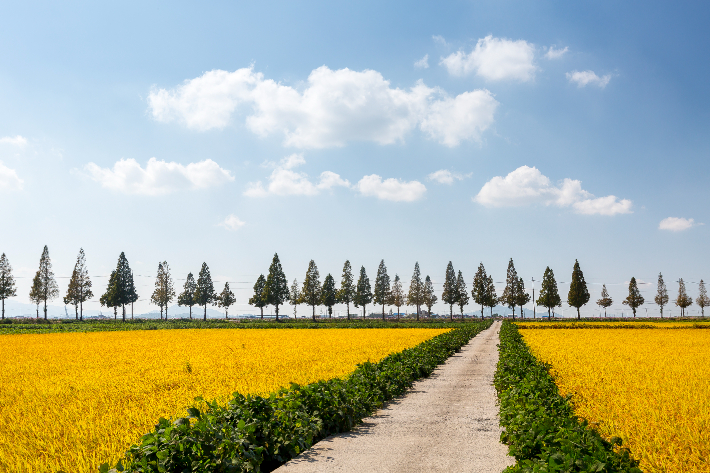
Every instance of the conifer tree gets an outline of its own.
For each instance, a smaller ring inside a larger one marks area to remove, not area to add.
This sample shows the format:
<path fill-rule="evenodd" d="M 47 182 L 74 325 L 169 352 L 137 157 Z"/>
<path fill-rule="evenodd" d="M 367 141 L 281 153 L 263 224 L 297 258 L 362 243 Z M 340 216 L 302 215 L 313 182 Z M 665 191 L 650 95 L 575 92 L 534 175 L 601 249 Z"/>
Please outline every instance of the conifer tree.
<path fill-rule="evenodd" d="M 382 320 L 385 321 L 385 305 L 390 303 L 391 297 L 391 289 L 390 278 L 387 273 L 387 269 L 383 259 L 381 260 L 378 270 L 375 283 L 374 294 L 374 302 L 382 306 Z"/>
<path fill-rule="evenodd" d="M 407 304 L 410 305 L 416 306 L 416 318 L 419 322 L 420 308 L 425 301 L 425 287 L 421 277 L 420 268 L 418 263 L 416 261 L 407 296 Z"/>
<path fill-rule="evenodd" d="M 139 297 L 136 291 L 132 270 L 131 271 L 129 267 L 126 276 L 126 297 L 127 303 L 131 303 L 131 320 L 133 320 L 133 304 L 138 301 Z M 166 310 L 166 318 L 167 316 L 167 308 Z M 124 309 L 124 315 L 125 313 L 125 307 Z"/>
<path fill-rule="evenodd" d="M 516 272 L 512 257 L 508 264 L 506 280 L 506 286 L 502 295 L 500 296 L 499 301 L 508 307 L 512 309 L 513 315 L 513 320 L 515 320 L 515 308 L 518 303 L 518 289 L 519 279 Z"/>
<path fill-rule="evenodd" d="M 523 308 L 525 304 L 526 304 L 530 301 L 531 297 L 525 290 L 524 282 L 522 278 L 523 277 L 519 277 L 518 282 L 516 289 L 516 294 L 517 304 L 520 309 L 521 317 L 524 318 Z"/>
<path fill-rule="evenodd" d="M 41 272 L 37 271 L 33 279 L 33 280 L 29 295 L 29 298 L 32 303 L 36 304 L 36 316 L 39 320 L 39 306 L 42 301 L 42 291 L 41 284 L 40 273 Z"/>
<path fill-rule="evenodd" d="M 567 301 L 568 305 L 577 309 L 578 320 L 581 318 L 580 312 L 580 308 L 589 301 L 590 297 L 584 277 L 583 273 L 577 260 L 576 259 L 573 269 Z"/>
<path fill-rule="evenodd" d="M 325 277 L 321 293 L 321 304 L 326 306 L 329 318 L 332 318 L 332 313 L 333 307 L 337 301 L 337 295 L 336 284 L 333 277 L 330 273 Z"/>
<path fill-rule="evenodd" d="M 347 259 L 344 264 L 343 271 L 341 278 L 341 286 L 338 292 L 338 302 L 346 304 L 347 314 L 348 321 L 350 317 L 349 307 L 351 302 L 353 302 L 356 292 L 356 288 L 354 283 L 354 279 L 350 262 Z"/>
<path fill-rule="evenodd" d="M 159 263 L 154 292 L 151 297 L 151 302 L 160 307 L 160 318 L 163 319 L 163 309 L 165 309 L 165 318 L 167 321 L 168 315 L 168 308 L 169 304 L 175 297 L 174 285 L 169 271 L 169 267 L 166 261 Z"/>
<path fill-rule="evenodd" d="M 106 292 L 100 297 L 100 304 L 109 308 L 113 308 L 114 314 L 114 319 L 117 320 L 117 307 L 121 305 L 119 299 L 118 295 L 119 287 L 119 278 L 117 270 L 113 270 L 109 278 Z"/>
<path fill-rule="evenodd" d="M 678 296 L 675 302 L 675 305 L 681 308 L 681 317 L 685 317 L 685 309 L 691 305 L 693 301 L 691 297 L 687 294 L 684 282 L 681 277 L 679 280 L 679 289 Z"/>
<path fill-rule="evenodd" d="M 596 301 L 597 305 L 604 308 L 604 317 L 606 318 L 607 314 L 606 313 L 606 309 L 612 305 L 614 301 L 610 297 L 606 287 L 604 283 L 602 290 L 601 296 L 602 297 Z"/>
<path fill-rule="evenodd" d="M 659 273 L 657 288 L 657 293 L 654 298 L 654 302 L 659 305 L 660 309 L 661 318 L 663 318 L 663 310 L 664 306 L 668 304 L 669 300 L 668 292 L 661 273 Z"/>
<path fill-rule="evenodd" d="M 207 304 L 214 303 L 216 296 L 213 283 L 209 269 L 205 262 L 203 262 L 200 272 L 199 271 L 194 297 L 196 305 L 203 306 L 204 310 L 203 316 L 203 320 L 206 321 L 206 310 Z"/>
<path fill-rule="evenodd" d="M 263 309 L 267 304 L 265 295 L 266 279 L 262 273 L 258 278 L 253 288 L 254 289 L 254 293 L 247 303 L 254 306 L 260 309 L 260 317 L 263 321 Z"/>
<path fill-rule="evenodd" d="M 392 287 L 392 297 L 391 302 L 397 309 L 397 319 L 399 322 L 400 316 L 400 307 L 405 305 L 405 296 L 400 278 L 396 273 Z"/>
<path fill-rule="evenodd" d="M 279 306 L 288 301 L 290 297 L 287 279 L 283 271 L 278 255 L 275 253 L 271 263 L 264 288 L 264 296 L 267 305 L 274 305 L 277 322 L 279 319 Z"/>
<path fill-rule="evenodd" d="M 548 266 L 545 271 L 543 276 L 541 290 L 536 304 L 548 308 L 548 320 L 551 320 L 551 311 L 553 311 L 555 307 L 561 306 L 561 298 L 558 291 L 558 287 L 555 279 L 554 272 Z"/>
<path fill-rule="evenodd" d="M 295 277 L 290 289 L 290 303 L 294 308 L 294 318 L 297 319 L 297 307 L 302 301 L 302 297 L 299 284 Z"/>
<path fill-rule="evenodd" d="M 370 283 L 365 270 L 364 266 L 361 266 L 360 275 L 357 283 L 355 296 L 353 300 L 355 307 L 363 307 L 363 320 L 366 320 L 366 305 L 373 301 L 373 296 Z"/>
<path fill-rule="evenodd" d="M 461 271 L 459 269 L 457 279 L 457 300 L 456 302 L 460 309 L 461 313 L 462 321 L 464 318 L 464 308 L 468 303 L 470 299 L 468 293 L 467 287 Z"/>
<path fill-rule="evenodd" d="M 44 319 L 47 320 L 47 302 L 56 298 L 59 294 L 59 290 L 53 273 L 51 260 L 48 253 L 48 247 L 45 245 L 43 252 L 40 259 L 39 270 L 41 288 L 40 288 L 42 300 L 44 304 Z"/>
<path fill-rule="evenodd" d="M 701 316 L 704 317 L 704 307 L 710 306 L 710 298 L 708 297 L 706 288 L 703 280 L 701 279 L 699 286 L 699 295 L 696 300 L 696 304 L 701 308 Z"/>
<path fill-rule="evenodd" d="M 122 306 L 122 320 L 125 321 L 126 317 L 125 305 L 134 303 L 138 298 L 135 288 L 132 272 L 124 252 L 119 255 L 116 270 L 111 273 L 106 293 L 100 299 L 101 304 L 109 307 L 113 307 L 115 318 L 117 318 L 117 308 Z"/>
<path fill-rule="evenodd" d="M 81 248 L 67 289 L 67 294 L 63 299 L 65 304 L 70 304 L 75 306 L 75 317 L 83 322 L 83 303 L 94 296 L 91 290 L 92 282 L 89 277 L 87 267 L 86 269 L 85 254 L 83 248 Z"/>
<path fill-rule="evenodd" d="M 496 293 L 495 286 L 492 276 L 493 275 L 489 275 L 488 278 L 487 290 L 486 301 L 485 305 L 490 308 L 490 314 L 492 318 L 492 310 L 498 303 L 498 297 Z"/>
<path fill-rule="evenodd" d="M 5 320 L 5 308 L 4 304 L 6 299 L 12 297 L 16 297 L 16 285 L 15 280 L 12 274 L 12 268 L 4 252 L 0 257 L 0 299 L 2 302 L 2 319 Z"/>
<path fill-rule="evenodd" d="M 189 306 L 189 316 L 192 320 L 192 314 L 191 310 L 195 303 L 194 297 L 196 289 L 196 283 L 193 275 L 190 271 L 187 276 L 185 283 L 183 287 L 183 291 L 178 297 L 177 301 L 179 306 Z"/>
<path fill-rule="evenodd" d="M 636 316 L 636 309 L 644 303 L 645 301 L 639 290 L 635 277 L 632 277 L 629 284 L 629 294 L 627 298 L 622 301 L 622 304 L 627 305 L 632 309 L 634 319 Z"/>
<path fill-rule="evenodd" d="M 427 307 L 428 317 L 431 318 L 432 314 L 432 309 L 433 305 L 437 302 L 438 298 L 435 294 L 435 290 L 431 279 L 428 274 L 425 279 L 424 286 L 424 295 L 423 304 Z"/>
<path fill-rule="evenodd" d="M 322 287 L 319 278 L 319 272 L 314 260 L 310 260 L 307 272 L 303 284 L 302 295 L 301 295 L 303 302 L 312 306 L 312 318 L 314 322 L 316 320 L 315 313 L 315 307 L 321 303 Z"/>
<path fill-rule="evenodd" d="M 458 290 L 456 276 L 451 260 L 446 267 L 445 278 L 442 295 L 442 301 L 450 306 L 450 320 L 453 321 L 453 305 L 457 303 L 458 297 Z"/>
<path fill-rule="evenodd" d="M 225 309 L 225 319 L 228 319 L 228 313 L 229 307 L 235 303 L 236 299 L 234 293 L 230 290 L 229 283 L 225 281 L 225 286 L 223 290 L 216 298 L 218 306 Z"/>
<path fill-rule="evenodd" d="M 481 262 L 474 277 L 471 294 L 473 301 L 481 306 L 481 318 L 484 319 L 484 307 L 486 303 L 487 295 L 487 275 L 483 264 Z"/>

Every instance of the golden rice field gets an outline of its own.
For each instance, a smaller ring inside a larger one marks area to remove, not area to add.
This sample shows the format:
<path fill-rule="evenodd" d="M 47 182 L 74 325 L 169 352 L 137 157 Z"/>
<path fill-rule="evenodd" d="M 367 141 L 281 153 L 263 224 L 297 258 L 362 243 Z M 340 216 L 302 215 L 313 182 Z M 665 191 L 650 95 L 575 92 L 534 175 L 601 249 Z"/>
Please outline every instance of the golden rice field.
<path fill-rule="evenodd" d="M 93 472 L 103 462 L 115 463 L 129 446 L 153 428 L 159 418 L 183 415 L 196 396 L 227 401 L 232 392 L 266 394 L 294 382 L 302 384 L 349 375 L 362 361 L 378 361 L 387 355 L 414 346 L 448 330 L 442 329 L 223 329 L 207 330 L 186 329 L 178 330 L 0 335 L 0 472 Z"/>
<path fill-rule="evenodd" d="M 605 321 L 602 319 L 598 321 L 558 321 L 548 322 L 547 320 L 539 321 L 516 321 L 516 325 L 520 328 L 544 328 L 553 325 L 557 327 L 564 327 L 573 328 L 582 326 L 595 328 L 608 326 L 612 327 L 635 328 L 641 326 L 645 328 L 673 329 L 702 328 L 710 328 L 710 322 L 706 321 L 671 321 L 667 322 L 663 321 L 631 321 L 627 322 L 621 321 Z"/>
<path fill-rule="evenodd" d="M 563 394 L 573 393 L 576 414 L 594 423 L 604 437 L 620 436 L 635 457 L 640 460 L 643 471 L 651 473 L 662 472 L 685 473 L 710 471 L 710 404 L 708 397 L 710 390 L 710 331 L 698 329 L 659 330 L 653 329 L 619 330 L 615 329 L 577 330 L 560 329 L 556 330 L 522 330 L 524 339 L 538 359 L 552 364 L 555 381 Z"/>

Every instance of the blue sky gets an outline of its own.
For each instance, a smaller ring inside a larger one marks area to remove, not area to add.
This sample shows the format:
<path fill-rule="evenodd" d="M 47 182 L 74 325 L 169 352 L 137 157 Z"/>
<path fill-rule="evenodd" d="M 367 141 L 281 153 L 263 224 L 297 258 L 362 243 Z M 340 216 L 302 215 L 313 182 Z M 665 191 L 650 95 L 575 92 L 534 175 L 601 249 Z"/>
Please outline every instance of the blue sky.
<path fill-rule="evenodd" d="M 511 256 L 521 277 L 540 280 L 547 265 L 565 282 L 578 258 L 596 301 L 605 282 L 619 305 L 630 276 L 652 284 L 662 271 L 673 296 L 679 276 L 692 283 L 708 277 L 708 128 L 708 8 L 699 3 L 679 5 L 656 2 L 488 2 L 360 2 L 345 6 L 327 2 L 263 2 L 249 6 L 232 3 L 61 3 L 25 2 L 5 5 L 0 20 L 0 251 L 6 253 L 18 277 L 18 302 L 24 302 L 44 244 L 48 245 L 57 276 L 70 276 L 79 247 L 84 248 L 98 294 L 122 250 L 141 279 L 139 313 L 154 309 L 147 304 L 158 262 L 167 259 L 177 282 L 206 261 L 216 282 L 231 281 L 238 299 L 235 313 L 252 312 L 246 301 L 256 276 L 267 271 L 273 252 L 279 252 L 288 280 L 302 280 L 310 258 L 315 260 L 323 277 L 330 272 L 339 280 L 345 258 L 374 278 L 380 259 L 408 282 L 415 261 L 439 283 L 450 259 L 470 284 L 479 261 L 501 282 Z M 656 285 L 643 285 L 649 303 Z M 697 296 L 697 285 L 689 284 L 690 295 Z"/>

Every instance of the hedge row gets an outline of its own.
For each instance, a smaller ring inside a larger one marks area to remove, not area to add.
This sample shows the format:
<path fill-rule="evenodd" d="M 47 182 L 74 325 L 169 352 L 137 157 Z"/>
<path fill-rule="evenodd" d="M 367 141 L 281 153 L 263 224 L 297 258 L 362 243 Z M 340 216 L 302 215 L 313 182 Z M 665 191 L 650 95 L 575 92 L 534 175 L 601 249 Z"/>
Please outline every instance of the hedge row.
<path fill-rule="evenodd" d="M 377 363 L 368 362 L 361 365 L 346 379 L 334 379 L 301 386 L 295 384 L 268 397 L 244 396 L 237 393 L 225 407 L 216 403 L 207 403 L 207 409 L 189 408 L 187 417 L 172 421 L 161 418 L 154 431 L 142 437 L 142 444 L 132 446 L 123 461 L 110 471 L 107 463 L 99 471 L 164 472 L 269 472 L 309 448 L 317 441 L 329 435 L 350 430 L 384 403 L 405 392 L 415 380 L 430 375 L 433 370 L 480 332 L 491 325 L 491 321 L 467 323 L 414 347 L 389 356 Z"/>
<path fill-rule="evenodd" d="M 504 473 L 587 472 L 620 472 L 641 473 L 637 462 L 622 445 L 621 439 L 615 437 L 608 441 L 604 439 L 582 419 L 575 416 L 569 396 L 563 398 L 549 372 L 550 365 L 539 362 L 530 352 L 516 326 L 509 322 L 503 322 L 500 333 L 500 356 L 494 380 L 500 403 L 500 421 L 504 431 L 501 435 L 501 441 L 509 446 L 509 454 L 516 458 L 517 464 L 506 469 Z"/>

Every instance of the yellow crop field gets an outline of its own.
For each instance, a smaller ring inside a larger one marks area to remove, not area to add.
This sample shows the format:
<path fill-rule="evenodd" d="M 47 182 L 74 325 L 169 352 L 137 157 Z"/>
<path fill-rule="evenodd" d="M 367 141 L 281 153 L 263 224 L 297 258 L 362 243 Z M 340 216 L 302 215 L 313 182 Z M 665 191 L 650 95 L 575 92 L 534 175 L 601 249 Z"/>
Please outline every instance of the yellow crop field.
<path fill-rule="evenodd" d="M 159 418 L 181 416 L 196 396 L 226 401 L 233 392 L 265 394 L 294 382 L 302 384 L 349 375 L 361 362 L 380 360 L 388 354 L 401 351 L 447 331 L 443 329 L 220 329 L 209 330 L 172 330 L 8 335 L 0 337 L 0 472 L 94 472 L 103 461 L 115 463 L 129 446 L 153 428 Z"/>
<path fill-rule="evenodd" d="M 601 319 L 598 321 L 554 321 L 550 322 L 546 321 L 516 321 L 516 326 L 523 329 L 530 328 L 545 328 L 554 325 L 555 327 L 574 328 L 584 327 L 595 328 L 603 327 L 624 328 L 635 328 L 641 326 L 645 328 L 674 329 L 703 328 L 710 328 L 710 322 L 706 321 L 641 321 L 607 321 Z"/>
<path fill-rule="evenodd" d="M 522 330 L 524 339 L 539 360 L 550 363 L 557 384 L 563 394 L 573 394 L 576 414 L 596 424 L 598 431 L 605 437 L 619 436 L 640 462 L 642 470 L 649 473 L 664 472 L 682 473 L 710 471 L 710 404 L 707 399 L 710 388 L 710 331 L 699 329 L 658 330 L 654 329 L 620 330 L 616 329 L 574 330 Z"/>

